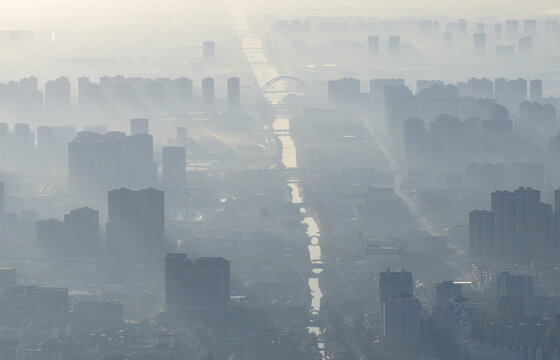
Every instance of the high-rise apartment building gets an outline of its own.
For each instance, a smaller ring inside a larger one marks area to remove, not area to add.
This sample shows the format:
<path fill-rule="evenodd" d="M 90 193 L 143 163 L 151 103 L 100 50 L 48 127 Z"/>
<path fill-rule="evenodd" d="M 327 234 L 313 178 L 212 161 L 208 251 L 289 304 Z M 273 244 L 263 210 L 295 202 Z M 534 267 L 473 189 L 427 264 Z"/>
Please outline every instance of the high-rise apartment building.
<path fill-rule="evenodd" d="M 45 87 L 45 108 L 52 110 L 68 110 L 71 106 L 71 87 L 70 82 L 67 77 L 60 77 L 55 80 L 50 81 L 46 82 Z"/>
<path fill-rule="evenodd" d="M 445 282 L 436 283 L 436 306 L 442 306 L 447 300 L 456 298 L 462 295 L 461 285 L 453 282 L 454 281 L 443 281 Z"/>
<path fill-rule="evenodd" d="M 369 36 L 368 39 L 368 53 L 370 58 L 373 58 L 379 55 L 379 36 Z"/>
<path fill-rule="evenodd" d="M 188 104 L 192 101 L 193 91 L 193 80 L 186 78 L 180 78 L 175 81 L 176 85 L 176 101 L 179 106 L 183 106 Z"/>
<path fill-rule="evenodd" d="M 64 226 L 68 249 L 73 256 L 80 257 L 95 257 L 99 255 L 100 249 L 99 213 L 99 211 L 86 207 L 72 210 L 64 216 Z"/>
<path fill-rule="evenodd" d="M 470 212 L 469 219 L 470 256 L 472 260 L 483 259 L 502 259 L 512 263 L 521 264 L 528 264 L 532 261 L 551 261 L 558 248 L 555 241 L 556 228 L 552 206 L 541 202 L 540 191 L 521 187 L 513 192 L 507 191 L 495 191 L 491 196 L 491 212 L 477 210 Z"/>
<path fill-rule="evenodd" d="M 532 307 L 534 299 L 533 277 L 528 275 L 514 275 L 508 272 L 503 272 L 497 275 L 497 299 L 504 297 L 513 296 L 524 301 L 526 310 Z"/>
<path fill-rule="evenodd" d="M 212 41 L 204 41 L 203 44 L 203 59 L 204 63 L 212 63 L 215 59 L 215 43 Z"/>
<path fill-rule="evenodd" d="M 140 134 L 148 135 L 149 133 L 149 119 L 147 118 L 133 118 L 135 119 L 130 119 L 130 135 L 132 136 Z"/>
<path fill-rule="evenodd" d="M 490 259 L 495 258 L 496 248 L 494 240 L 493 225 L 494 221 L 492 212 L 483 210 L 475 210 L 469 213 L 469 236 L 470 256 L 472 260 L 483 259 Z"/>
<path fill-rule="evenodd" d="M 400 42 L 400 36 L 396 35 L 397 36 L 389 36 L 388 39 L 388 46 L 389 52 L 391 55 L 396 56 L 400 54 L 401 47 Z"/>
<path fill-rule="evenodd" d="M 419 299 L 409 294 L 403 294 L 403 295 L 389 299 L 383 303 L 383 334 L 385 342 L 389 345 L 398 346 L 416 346 L 420 345 L 422 340 L 421 321 L 421 311 L 422 307 Z"/>
<path fill-rule="evenodd" d="M 233 77 L 228 79 L 227 84 L 227 92 L 228 106 L 231 108 L 238 108 L 240 104 L 240 82 L 239 78 L 235 77 Z"/>
<path fill-rule="evenodd" d="M 346 78 L 338 80 L 332 80 L 328 82 L 328 98 L 329 104 L 334 105 L 346 105 L 350 104 L 355 103 L 360 100 L 360 80 L 352 78 Z"/>
<path fill-rule="evenodd" d="M 109 132 L 102 134 L 91 132 L 80 132 L 77 136 L 68 146 L 68 153 L 69 159 L 68 163 L 69 181 L 70 186 L 75 190 L 98 195 L 119 187 L 126 187 L 135 189 L 144 188 L 155 185 L 157 178 L 157 167 L 153 160 L 153 140 L 152 135 L 142 134 L 128 136 L 120 132 Z"/>
<path fill-rule="evenodd" d="M 181 146 L 168 146 L 162 148 L 162 184 L 171 187 L 181 187 L 185 185 L 186 162 L 186 157 L 185 148 Z"/>
<path fill-rule="evenodd" d="M 541 101 L 543 97 L 543 86 L 542 81 L 538 79 L 535 79 L 530 81 L 530 100 L 533 101 Z"/>
<path fill-rule="evenodd" d="M 216 321 L 222 319 L 228 310 L 230 295 L 230 263 L 222 258 L 208 258 L 188 259 L 186 254 L 171 253 L 166 255 L 165 264 L 165 296 L 166 312 L 170 318 L 182 321 L 192 319 L 200 319 L 210 321 Z"/>
<path fill-rule="evenodd" d="M 36 229 L 38 247 L 42 255 L 50 259 L 61 259 L 71 257 L 75 258 L 98 257 L 100 249 L 99 216 L 98 211 L 87 207 L 75 209 L 64 216 L 64 221 L 53 219 L 48 219 L 37 222 Z"/>
<path fill-rule="evenodd" d="M 5 289 L 16 286 L 16 269 L 12 268 L 0 268 L 0 293 Z"/>
<path fill-rule="evenodd" d="M 389 268 L 385 272 L 381 272 L 379 278 L 379 289 L 380 297 L 382 301 L 386 299 L 391 298 L 397 297 L 403 294 L 413 294 L 413 285 L 411 272 L 406 271 L 403 269 L 397 272 L 392 272 Z"/>
<path fill-rule="evenodd" d="M 108 220 L 106 227 L 107 246 L 111 255 L 126 261 L 139 261 L 150 264 L 158 264 L 163 260 L 165 243 L 165 215 L 164 192 L 152 188 L 135 191 L 124 188 L 108 191 Z"/>
<path fill-rule="evenodd" d="M 208 77 L 202 80 L 202 100 L 204 105 L 209 106 L 213 105 L 215 96 L 214 91 L 214 79 L 212 78 Z"/>
<path fill-rule="evenodd" d="M 476 52 L 481 53 L 485 52 L 486 50 L 486 34 L 484 33 L 476 33 L 474 34 L 473 35 L 473 47 Z"/>
<path fill-rule="evenodd" d="M 5 186 L 4 182 L 0 182 L 0 215 L 4 213 L 5 209 Z"/>

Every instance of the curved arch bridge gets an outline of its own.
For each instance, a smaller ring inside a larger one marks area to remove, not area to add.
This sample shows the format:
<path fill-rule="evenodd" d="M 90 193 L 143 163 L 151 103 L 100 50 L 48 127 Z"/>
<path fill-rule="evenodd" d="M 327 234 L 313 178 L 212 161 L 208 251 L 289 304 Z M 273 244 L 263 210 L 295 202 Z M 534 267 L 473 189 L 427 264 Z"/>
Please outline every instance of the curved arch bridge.
<path fill-rule="evenodd" d="M 279 76 L 270 80 L 262 86 L 261 91 L 264 93 L 294 93 L 309 92 L 311 88 L 302 80 L 292 76 Z M 282 82 L 287 80 L 291 80 L 289 81 L 294 82 L 301 88 L 297 90 L 273 90 L 273 85 L 278 82 Z"/>

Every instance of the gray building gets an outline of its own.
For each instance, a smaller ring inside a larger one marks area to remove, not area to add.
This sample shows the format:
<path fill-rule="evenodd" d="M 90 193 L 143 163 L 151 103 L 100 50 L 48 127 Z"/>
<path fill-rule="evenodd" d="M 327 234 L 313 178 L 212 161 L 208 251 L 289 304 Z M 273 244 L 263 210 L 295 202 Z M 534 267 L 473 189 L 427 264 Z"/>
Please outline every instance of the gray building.
<path fill-rule="evenodd" d="M 209 106 L 213 105 L 215 96 L 214 91 L 214 79 L 209 77 L 208 77 L 202 80 L 202 101 L 204 105 Z"/>
<path fill-rule="evenodd" d="M 444 281 L 436 284 L 436 306 L 441 306 L 448 300 L 453 299 L 462 295 L 461 285 L 457 284 L 452 281 Z"/>
<path fill-rule="evenodd" d="M 36 319 L 52 319 L 58 321 L 64 321 L 65 317 L 68 313 L 69 298 L 68 297 L 68 289 L 64 288 L 58 288 L 31 286 L 15 286 L 4 290 L 0 297 L 0 313 L 3 319 L 11 321 L 24 322 Z"/>
<path fill-rule="evenodd" d="M 421 311 L 422 307 L 419 299 L 409 294 L 405 294 L 394 298 L 389 299 L 383 303 L 383 334 L 385 342 L 389 345 L 402 346 L 415 346 L 420 345 L 422 340 L 421 321 Z"/>
<path fill-rule="evenodd" d="M 394 298 L 402 295 L 403 294 L 413 294 L 413 285 L 411 272 L 406 271 L 403 269 L 397 272 L 393 272 L 388 268 L 385 272 L 381 272 L 379 278 L 379 291 L 381 300 L 384 301 L 390 298 Z"/>
<path fill-rule="evenodd" d="M 215 43 L 212 41 L 204 41 L 203 44 L 203 59 L 204 63 L 212 63 L 215 59 Z"/>
<path fill-rule="evenodd" d="M 368 53 L 371 59 L 379 55 L 379 36 L 369 36 L 368 39 Z"/>
<path fill-rule="evenodd" d="M 185 148 L 180 146 L 167 146 L 162 148 L 162 183 L 164 186 L 175 187 L 181 187 L 185 185 L 186 163 L 186 155 Z"/>
<path fill-rule="evenodd" d="M 493 231 L 493 217 L 492 212 L 483 210 L 475 210 L 469 213 L 469 252 L 471 260 L 488 259 L 495 258 L 495 251 L 496 253 Z"/>
<path fill-rule="evenodd" d="M 534 102 L 535 101 L 542 101 L 543 95 L 543 86 L 542 81 L 538 79 L 535 79 L 530 81 L 530 100 Z"/>
<path fill-rule="evenodd" d="M 235 77 L 232 77 L 228 79 L 227 84 L 227 92 L 228 106 L 231 108 L 236 108 L 240 106 L 240 82 L 239 78 Z"/>
<path fill-rule="evenodd" d="M 0 182 L 0 214 L 3 214 L 5 210 L 5 187 L 4 182 Z"/>
<path fill-rule="evenodd" d="M 497 275 L 497 299 L 513 296 L 514 297 L 523 300 L 526 309 L 530 309 L 533 305 L 534 301 L 534 294 L 533 277 L 528 275 L 514 275 L 508 272 L 503 272 Z"/>
<path fill-rule="evenodd" d="M 476 52 L 482 53 L 486 51 L 486 34 L 482 33 L 477 33 L 473 34 L 473 47 Z"/>
<path fill-rule="evenodd" d="M 108 220 L 106 227 L 107 246 L 111 255 L 125 261 L 143 262 L 149 264 L 159 264 L 163 260 L 165 241 L 165 217 L 164 192 L 152 188 L 135 191 L 124 188 L 108 191 Z"/>
<path fill-rule="evenodd" d="M 148 135 L 149 133 L 149 119 L 145 118 L 133 118 L 135 119 L 130 119 L 130 135 L 133 136 L 139 134 L 143 134 Z"/>
<path fill-rule="evenodd" d="M 72 256 L 83 258 L 84 257 L 95 257 L 99 255 L 100 251 L 99 213 L 99 211 L 86 207 L 72 210 L 64 216 L 64 222 L 65 234 L 70 252 Z"/>
<path fill-rule="evenodd" d="M 121 132 L 109 132 L 102 134 L 91 132 L 80 132 L 77 136 L 68 146 L 68 162 L 69 182 L 71 189 L 91 194 L 100 195 L 110 190 L 121 187 L 138 188 L 145 188 L 155 185 L 157 178 L 157 166 L 153 160 L 153 140 L 152 135 L 144 134 L 139 134 L 128 136 Z"/>
<path fill-rule="evenodd" d="M 4 290 L 5 289 L 16 286 L 16 269 L 12 268 L 0 268 L 0 292 Z"/>
<path fill-rule="evenodd" d="M 181 321 L 192 319 L 197 319 L 209 321 L 217 321 L 223 318 L 228 311 L 230 296 L 230 262 L 222 258 L 210 258 L 205 257 L 192 260 L 188 258 L 186 254 L 171 253 L 166 255 L 165 264 L 165 296 L 166 312 L 170 319 L 175 319 Z"/>

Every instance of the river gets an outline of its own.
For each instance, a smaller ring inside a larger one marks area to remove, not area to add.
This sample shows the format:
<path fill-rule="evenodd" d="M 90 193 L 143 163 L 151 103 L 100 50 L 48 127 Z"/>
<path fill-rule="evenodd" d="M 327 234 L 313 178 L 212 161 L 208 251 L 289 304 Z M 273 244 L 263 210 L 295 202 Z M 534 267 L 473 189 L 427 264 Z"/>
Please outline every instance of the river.
<path fill-rule="evenodd" d="M 308 282 L 311 298 L 308 331 L 316 335 L 318 339 L 318 349 L 325 360 L 325 346 L 318 321 L 321 308 L 321 302 L 322 294 L 320 284 L 320 275 L 322 271 L 322 257 L 320 243 L 320 230 L 313 211 L 303 206 L 304 202 L 297 171 L 294 171 L 287 179 L 287 185 L 291 190 L 291 203 L 300 205 L 299 210 L 302 216 L 302 222 L 307 228 L 308 249 L 311 268 L 308 278 Z M 259 38 L 250 32 L 244 13 L 238 10 L 233 10 L 232 15 L 234 31 L 241 40 L 243 51 L 249 62 L 260 88 L 270 80 L 280 75 L 276 69 L 268 60 L 262 48 L 262 44 Z M 286 169 L 297 170 L 297 149 L 290 134 L 290 118 L 279 110 L 272 127 L 282 146 L 282 162 Z M 278 105 L 285 95 L 280 93 L 264 93 L 270 105 Z M 275 84 L 277 90 L 282 88 L 282 84 L 279 82 Z"/>

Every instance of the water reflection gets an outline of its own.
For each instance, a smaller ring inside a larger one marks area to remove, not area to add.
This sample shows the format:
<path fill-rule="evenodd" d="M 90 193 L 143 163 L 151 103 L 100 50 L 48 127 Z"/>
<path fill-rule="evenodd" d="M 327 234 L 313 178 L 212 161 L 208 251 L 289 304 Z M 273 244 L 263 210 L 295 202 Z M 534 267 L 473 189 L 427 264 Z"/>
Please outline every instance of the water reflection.
<path fill-rule="evenodd" d="M 296 175 L 291 175 L 286 185 L 291 189 L 291 203 L 300 205 L 300 213 L 304 215 L 302 222 L 307 228 L 309 260 L 312 267 L 308 280 L 311 298 L 310 309 L 310 317 L 308 331 L 318 336 L 318 349 L 325 360 L 325 345 L 322 339 L 322 332 L 317 323 L 321 307 L 321 299 L 323 295 L 321 291 L 319 275 L 322 271 L 322 256 L 320 244 L 320 234 L 319 227 L 311 210 L 303 206 L 304 200 L 299 187 L 299 180 Z M 239 11 L 233 11 L 232 14 L 235 30 L 240 38 L 244 52 L 260 87 L 279 75 L 276 69 L 269 63 L 263 50 L 261 41 L 249 31 L 244 14 Z M 273 130 L 282 146 L 282 162 L 286 169 L 297 169 L 297 150 L 290 133 L 290 119 L 285 115 L 279 114 L 273 123 Z M 284 95 L 276 93 L 266 93 L 265 96 L 272 105 L 280 104 Z M 283 90 L 283 82 L 276 82 L 273 90 Z"/>

